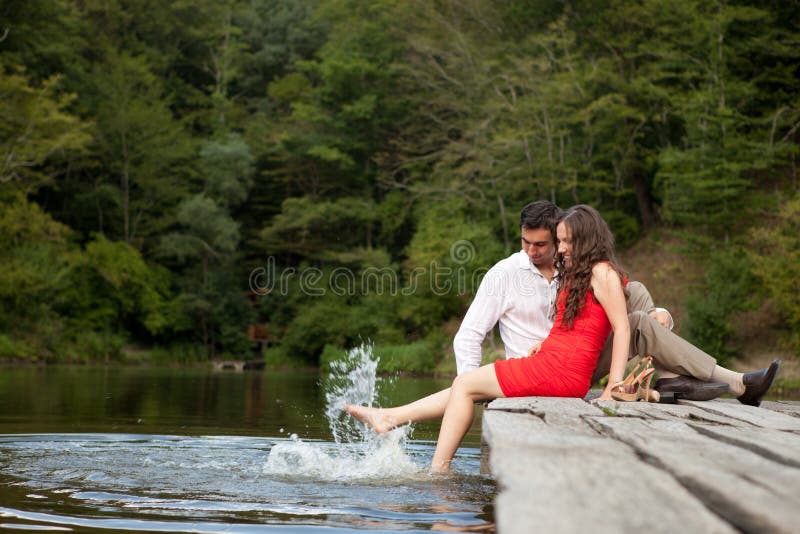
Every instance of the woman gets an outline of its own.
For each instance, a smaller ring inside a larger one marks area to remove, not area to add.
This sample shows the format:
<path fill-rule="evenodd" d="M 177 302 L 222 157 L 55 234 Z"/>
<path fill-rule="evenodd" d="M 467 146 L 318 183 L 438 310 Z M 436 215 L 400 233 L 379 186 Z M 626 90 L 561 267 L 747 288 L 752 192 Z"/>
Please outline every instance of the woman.
<path fill-rule="evenodd" d="M 345 409 L 351 416 L 370 425 L 378 433 L 385 432 L 400 424 L 443 417 L 438 441 L 431 468 L 432 472 L 448 472 L 454 455 L 473 418 L 475 402 L 499 397 L 538 396 L 584 397 L 590 388 L 590 381 L 600 353 L 611 330 L 614 332 L 611 366 L 608 385 L 599 399 L 611 400 L 611 388 L 622 381 L 627 360 L 630 332 L 624 287 L 626 279 L 615 258 L 612 232 L 597 211 L 587 205 L 578 205 L 569 209 L 557 226 L 558 244 L 556 262 L 559 278 L 556 318 L 552 330 L 532 356 L 498 361 L 458 376 L 451 387 L 407 405 L 385 409 L 346 405 Z"/>

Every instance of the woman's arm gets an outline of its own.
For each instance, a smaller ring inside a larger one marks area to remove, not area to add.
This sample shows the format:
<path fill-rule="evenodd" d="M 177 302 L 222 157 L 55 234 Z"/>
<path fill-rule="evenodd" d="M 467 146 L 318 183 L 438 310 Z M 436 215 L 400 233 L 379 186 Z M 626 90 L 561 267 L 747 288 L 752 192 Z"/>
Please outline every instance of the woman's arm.
<path fill-rule="evenodd" d="M 609 320 L 613 331 L 612 354 L 608 383 L 599 400 L 612 400 L 610 393 L 612 386 L 623 380 L 630 347 L 630 328 L 623 286 L 618 273 L 606 263 L 599 263 L 593 266 L 591 284 L 595 298 L 603 308 Z"/>

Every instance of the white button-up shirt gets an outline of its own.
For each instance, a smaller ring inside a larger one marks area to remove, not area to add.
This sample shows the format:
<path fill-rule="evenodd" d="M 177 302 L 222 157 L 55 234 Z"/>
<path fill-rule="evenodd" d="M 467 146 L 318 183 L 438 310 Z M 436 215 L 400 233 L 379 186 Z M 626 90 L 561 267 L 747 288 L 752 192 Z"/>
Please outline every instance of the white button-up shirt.
<path fill-rule="evenodd" d="M 473 301 L 464 318 L 453 342 L 458 374 L 481 366 L 481 345 L 487 333 L 499 322 L 500 335 L 505 347 L 507 359 L 526 356 L 531 348 L 547 337 L 553 323 L 549 317 L 551 307 L 555 305 L 557 286 L 555 279 L 548 281 L 530 261 L 525 251 L 520 251 L 494 265 L 483 278 Z"/>

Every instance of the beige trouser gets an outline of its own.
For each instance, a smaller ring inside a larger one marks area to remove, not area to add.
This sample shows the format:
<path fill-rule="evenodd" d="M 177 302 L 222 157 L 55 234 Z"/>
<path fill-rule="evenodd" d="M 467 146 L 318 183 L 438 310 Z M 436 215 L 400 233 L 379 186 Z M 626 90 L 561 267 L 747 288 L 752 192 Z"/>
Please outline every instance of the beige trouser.
<path fill-rule="evenodd" d="M 628 302 L 628 316 L 630 324 L 631 335 L 629 359 L 639 355 L 651 355 L 657 367 L 681 375 L 694 377 L 704 381 L 709 381 L 717 361 L 714 358 L 672 332 L 647 314 L 655 309 L 652 298 L 644 285 L 638 282 L 633 281 L 628 284 L 630 295 Z M 592 380 L 593 385 L 609 373 L 611 361 L 613 332 L 600 355 Z"/>

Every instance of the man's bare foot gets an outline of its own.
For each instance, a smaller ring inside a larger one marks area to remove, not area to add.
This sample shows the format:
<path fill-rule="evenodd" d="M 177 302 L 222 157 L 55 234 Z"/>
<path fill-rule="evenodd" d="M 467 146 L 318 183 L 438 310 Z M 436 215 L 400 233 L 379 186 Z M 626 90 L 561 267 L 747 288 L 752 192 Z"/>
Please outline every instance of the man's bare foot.
<path fill-rule="evenodd" d="M 382 409 L 350 404 L 345 404 L 344 409 L 347 413 L 356 419 L 371 426 L 374 431 L 379 434 L 388 432 L 397 426 L 393 421 Z"/>

